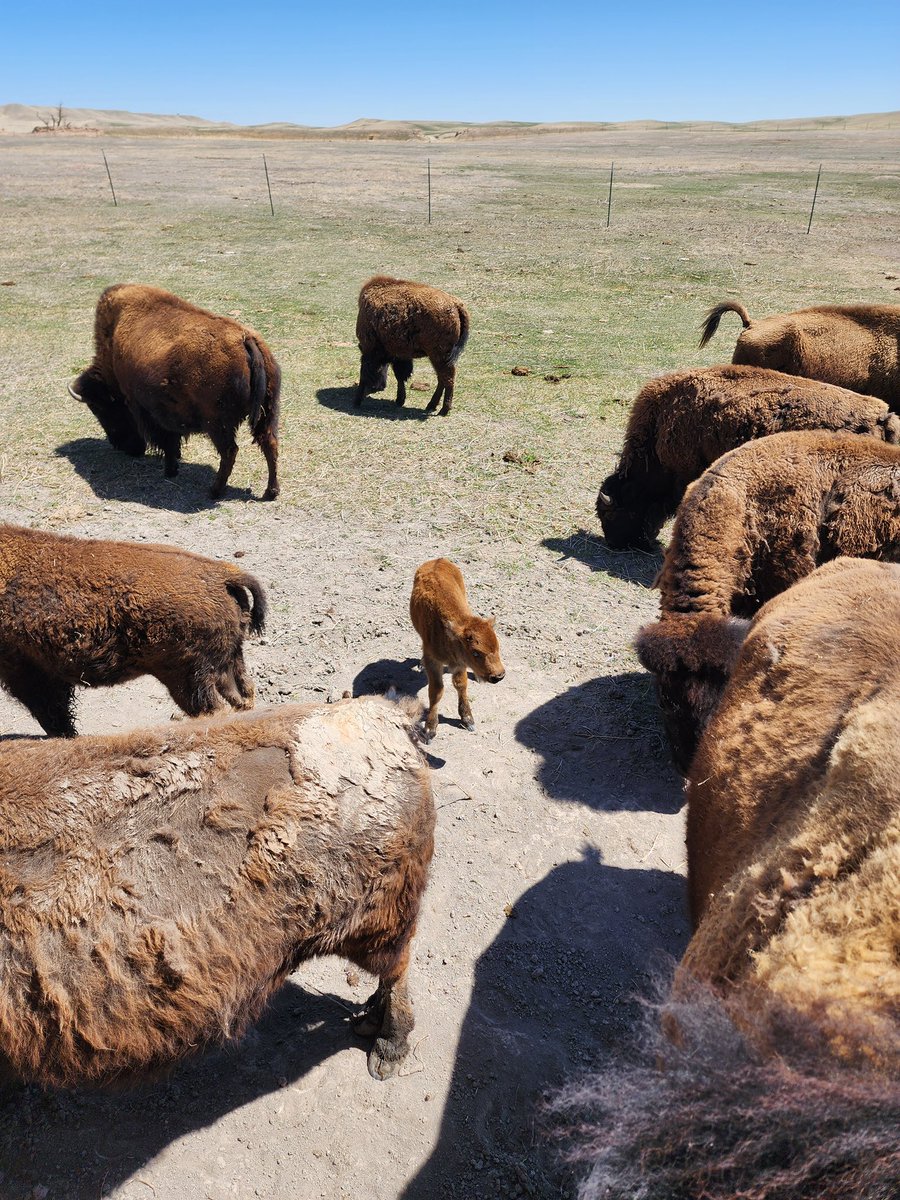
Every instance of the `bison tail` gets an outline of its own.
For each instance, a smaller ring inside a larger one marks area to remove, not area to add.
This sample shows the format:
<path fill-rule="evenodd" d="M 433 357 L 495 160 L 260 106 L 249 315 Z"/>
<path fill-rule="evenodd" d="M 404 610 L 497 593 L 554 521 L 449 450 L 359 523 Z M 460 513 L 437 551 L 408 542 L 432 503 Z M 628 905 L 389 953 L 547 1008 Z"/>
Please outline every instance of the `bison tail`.
<path fill-rule="evenodd" d="M 466 347 L 469 335 L 469 317 L 466 309 L 461 303 L 458 307 L 458 312 L 460 323 L 460 335 L 450 355 L 449 361 L 451 365 L 455 365 Z"/>
<path fill-rule="evenodd" d="M 259 443 L 267 434 L 277 438 L 280 398 L 280 369 L 271 354 L 263 351 L 255 338 L 248 336 L 244 338 L 250 371 L 250 403 L 249 422 L 254 442 Z"/>
<path fill-rule="evenodd" d="M 690 996 L 649 1008 L 632 1056 L 625 1062 L 618 1058 L 601 1071 L 566 1090 L 549 1105 L 555 1135 L 562 1141 L 566 1159 L 588 1171 L 579 1191 L 579 1200 L 669 1200 L 673 1197 L 703 1197 L 707 1200 L 836 1200 L 840 1197 L 884 1197 L 900 1195 L 900 1154 L 896 1134 L 900 1117 L 900 1086 L 895 1079 L 840 1062 L 823 1047 L 812 1021 L 793 1010 L 760 1016 L 728 1006 L 697 984 Z M 768 1042 L 768 1053 L 758 1049 L 762 1041 Z"/>
<path fill-rule="evenodd" d="M 240 573 L 228 580 L 226 586 L 241 608 L 246 612 L 248 608 L 245 591 L 250 593 L 253 601 L 253 605 L 250 617 L 250 631 L 257 635 L 264 631 L 267 614 L 267 601 L 264 589 L 256 577 L 248 573 Z"/>
<path fill-rule="evenodd" d="M 734 312 L 741 318 L 744 329 L 748 328 L 751 322 L 746 309 L 742 304 L 732 301 L 728 301 L 713 307 L 708 313 L 702 325 L 702 335 L 699 345 L 701 349 L 708 343 L 717 330 L 721 317 L 727 312 Z"/>

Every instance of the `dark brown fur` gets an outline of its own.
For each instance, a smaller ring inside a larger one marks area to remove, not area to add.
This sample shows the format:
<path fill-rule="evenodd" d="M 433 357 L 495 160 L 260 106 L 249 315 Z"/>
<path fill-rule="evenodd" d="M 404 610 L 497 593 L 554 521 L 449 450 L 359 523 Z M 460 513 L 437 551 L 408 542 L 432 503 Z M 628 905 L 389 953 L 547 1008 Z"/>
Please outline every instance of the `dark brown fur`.
<path fill-rule="evenodd" d="M 697 616 L 704 614 L 708 628 L 723 616 L 751 617 L 761 605 L 828 560 L 840 556 L 900 560 L 900 449 L 869 438 L 821 432 L 799 432 L 774 435 L 750 442 L 723 456 L 689 489 L 679 509 L 659 577 L 661 621 L 642 630 L 637 642 L 640 659 L 656 675 L 659 697 L 677 765 L 685 772 L 724 678 L 714 666 L 719 658 L 690 648 Z M 691 656 L 699 661 L 695 672 L 687 663 Z"/>
<path fill-rule="evenodd" d="M 396 403 L 402 407 L 406 399 L 406 383 L 412 374 L 414 358 L 427 357 L 437 374 L 438 384 L 426 408 L 427 413 L 435 411 L 442 398 L 441 415 L 448 416 L 452 403 L 457 362 L 466 345 L 469 332 L 468 312 L 460 299 L 429 285 L 377 275 L 366 282 L 360 292 L 356 332 L 361 354 L 360 379 L 354 402 L 359 406 L 367 393 L 386 388 L 388 366 L 392 367 L 398 383 Z"/>
<path fill-rule="evenodd" d="M 279 492 L 277 473 L 280 370 L 266 343 L 254 331 L 229 318 L 207 312 L 160 288 L 124 283 L 105 289 L 98 302 L 95 320 L 95 354 L 93 362 L 73 383 L 70 394 L 86 403 L 102 425 L 112 445 L 134 455 L 143 454 L 148 443 L 164 452 L 166 478 L 177 475 L 182 440 L 198 432 L 209 436 L 221 458 L 212 492 L 213 498 L 221 495 L 231 474 L 237 452 L 236 432 L 246 419 L 268 466 L 268 483 L 262 499 L 273 500 Z"/>
<path fill-rule="evenodd" d="M 148 673 L 159 679 L 182 709 L 191 715 L 214 712 L 226 703 L 236 708 L 251 708 L 255 691 L 245 669 L 242 647 L 247 631 L 261 632 L 267 612 L 264 591 L 256 578 L 229 563 L 214 561 L 173 547 L 78 539 L 3 524 L 0 528 L 0 684 L 25 706 L 50 736 L 75 736 L 73 709 L 75 688 L 114 685 Z"/>
<path fill-rule="evenodd" d="M 439 703 L 443 693 L 443 673 L 445 666 L 451 668 L 453 684 L 457 691 L 459 717 L 466 729 L 474 730 L 475 726 L 467 691 L 469 669 L 479 679 L 497 683 L 506 676 L 493 619 L 474 616 L 469 607 L 462 575 L 458 567 L 447 559 L 440 558 L 424 562 L 416 571 L 410 602 L 411 621 L 422 640 L 422 660 L 429 684 L 429 707 L 425 724 L 425 736 L 428 741 L 437 733 Z"/>
<path fill-rule="evenodd" d="M 751 439 L 788 430 L 821 429 L 867 434 L 892 443 L 900 442 L 900 419 L 881 401 L 824 384 L 753 367 L 720 366 L 670 374 L 651 381 L 640 392 L 632 408 L 617 470 L 603 482 L 595 506 L 610 548 L 651 548 L 664 522 L 674 514 L 688 485 L 722 454 Z"/>
<path fill-rule="evenodd" d="M 825 382 L 881 398 L 895 411 L 900 410 L 900 305 L 819 306 L 751 321 L 744 306 L 735 302 L 725 302 L 711 309 L 704 322 L 700 347 L 714 336 L 723 313 L 734 312 L 741 318 L 744 328 L 737 341 L 732 362 L 768 368 Z"/>
<path fill-rule="evenodd" d="M 581 1193 L 585 1200 L 703 1198 L 719 1200 L 888 1200 L 900 1194 L 900 1083 L 900 668 L 900 567 L 840 558 L 771 600 L 756 616 L 721 700 L 697 751 L 688 788 L 688 872 L 696 931 L 638 1065 L 618 1064 L 566 1096 L 562 1109 L 578 1147 L 572 1157 L 592 1167 Z"/>
<path fill-rule="evenodd" d="M 408 720 L 395 704 L 367 697 L 331 706 L 293 706 L 112 737 L 85 737 L 74 742 L 22 741 L 0 745 L 0 1060 L 19 1078 L 49 1085 L 103 1083 L 156 1070 L 209 1044 L 239 1037 L 275 989 L 306 959 L 336 953 L 380 978 L 357 1028 L 375 1039 L 368 1066 L 377 1079 L 395 1073 L 407 1051 L 413 1020 L 406 979 L 409 951 L 432 852 L 434 810 L 427 770 L 409 737 Z"/>

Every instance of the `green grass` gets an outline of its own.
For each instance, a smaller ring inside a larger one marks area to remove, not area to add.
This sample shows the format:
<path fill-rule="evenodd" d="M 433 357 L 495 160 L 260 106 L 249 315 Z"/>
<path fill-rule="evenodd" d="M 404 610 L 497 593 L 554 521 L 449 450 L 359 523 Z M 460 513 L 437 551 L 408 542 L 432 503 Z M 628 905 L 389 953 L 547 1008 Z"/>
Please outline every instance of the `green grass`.
<path fill-rule="evenodd" d="M 900 195 L 896 185 L 896 134 L 804 133 L 771 135 L 669 134 L 665 131 L 622 138 L 538 138 L 457 145 L 266 143 L 277 213 L 269 216 L 258 144 L 206 139 L 117 139 L 109 154 L 121 207 L 111 207 L 94 141 L 49 145 L 16 138 L 0 144 L 6 288 L 0 287 L 0 344 L 5 362 L 3 487 L 9 500 L 60 507 L 89 493 L 58 445 L 100 434 L 89 415 L 66 397 L 65 381 L 91 357 L 92 307 L 104 285 L 125 280 L 152 282 L 255 326 L 270 343 L 283 368 L 283 505 L 386 525 L 409 513 L 446 520 L 460 537 L 503 537 L 516 545 L 592 524 L 592 495 L 615 454 L 628 403 L 650 374 L 729 358 L 738 326 L 727 322 L 703 354 L 696 349 L 699 323 L 711 303 L 739 296 L 755 314 L 816 302 L 889 301 L 900 299 L 884 276 L 899 267 Z M 376 270 L 426 280 L 462 296 L 471 309 L 472 337 L 461 364 L 451 418 L 420 420 L 433 381 L 427 361 L 415 366 L 429 392 L 412 392 L 405 413 L 374 396 L 359 415 L 348 403 L 359 363 L 353 336 L 359 283 Z M 262 491 L 263 460 L 245 438 L 232 481 Z M 812 236 L 804 236 L 812 187 L 825 136 L 838 164 L 825 170 Z M 425 224 L 424 160 L 432 154 L 434 222 Z M 605 228 L 609 157 L 618 160 L 612 226 Z M 199 438 L 187 446 L 187 460 L 214 463 L 212 448 Z M 529 470 L 502 460 L 506 450 L 532 457 Z M 528 377 L 511 376 L 514 365 L 530 368 Z M 555 384 L 544 375 L 571 375 Z"/>

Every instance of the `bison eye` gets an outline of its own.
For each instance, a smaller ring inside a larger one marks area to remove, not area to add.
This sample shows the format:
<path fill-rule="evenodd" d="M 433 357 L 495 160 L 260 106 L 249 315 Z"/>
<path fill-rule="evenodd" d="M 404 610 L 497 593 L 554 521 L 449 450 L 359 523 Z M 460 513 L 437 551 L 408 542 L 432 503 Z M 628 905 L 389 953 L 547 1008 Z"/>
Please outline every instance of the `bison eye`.
<path fill-rule="evenodd" d="M 481 651 L 473 649 L 472 653 L 474 658 L 479 660 L 483 659 L 484 655 Z"/>

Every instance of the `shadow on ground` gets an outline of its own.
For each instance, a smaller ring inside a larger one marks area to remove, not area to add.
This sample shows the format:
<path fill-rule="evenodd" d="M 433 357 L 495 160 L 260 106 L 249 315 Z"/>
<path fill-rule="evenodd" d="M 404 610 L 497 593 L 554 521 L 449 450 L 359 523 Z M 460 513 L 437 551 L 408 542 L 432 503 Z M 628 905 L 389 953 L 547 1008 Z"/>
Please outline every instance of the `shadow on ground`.
<path fill-rule="evenodd" d="M 177 478 L 170 480 L 164 478 L 162 455 L 149 454 L 136 459 L 113 449 L 104 439 L 79 438 L 60 445 L 55 452 L 57 456 L 69 459 L 77 473 L 86 481 L 97 497 L 105 501 L 117 501 L 143 504 L 149 507 L 184 513 L 194 513 L 207 511 L 228 500 L 248 500 L 254 497 L 250 489 L 227 486 L 220 500 L 213 500 L 209 494 L 216 475 L 215 469 L 210 464 L 198 464 L 182 461 Z"/>
<path fill-rule="evenodd" d="M 383 396 L 367 396 L 361 406 L 356 406 L 354 402 L 356 386 L 348 388 L 324 388 L 317 390 L 316 397 L 320 404 L 335 411 L 344 412 L 355 416 L 372 417 L 390 420 L 412 420 L 421 421 L 429 419 L 432 415 L 425 412 L 423 407 L 431 395 L 425 396 L 423 405 L 419 408 L 417 399 L 418 393 L 414 391 L 407 398 L 406 404 L 401 407 L 397 406 L 389 391 Z"/>
<path fill-rule="evenodd" d="M 581 803 L 603 811 L 651 811 L 673 814 L 683 806 L 682 781 L 672 764 L 659 713 L 652 676 L 643 671 L 598 678 L 566 690 L 537 708 L 517 723 L 514 733 L 518 741 L 538 753 L 543 760 L 535 776 L 547 794 L 558 800 Z"/>
<path fill-rule="evenodd" d="M 403 1192 L 401 1200 L 496 1200 L 504 1197 L 549 1200 L 574 1195 L 575 1183 L 562 1165 L 543 1126 L 542 1101 L 547 1093 L 599 1066 L 626 1043 L 638 1015 L 637 995 L 651 995 L 654 980 L 684 950 L 688 927 L 682 876 L 666 871 L 617 869 L 602 864 L 595 850 L 588 849 L 582 859 L 561 864 L 517 900 L 502 931 L 477 962 L 470 1005 L 464 1022 L 438 1142 L 429 1160 Z"/>
<path fill-rule="evenodd" d="M 651 588 L 662 564 L 662 548 L 655 552 L 646 552 L 634 550 L 618 551 L 610 550 L 602 536 L 582 528 L 569 536 L 543 539 L 541 544 L 564 559 L 574 558 L 594 570 Z"/>
<path fill-rule="evenodd" d="M 353 679 L 352 692 L 354 698 L 367 695 L 385 695 L 390 687 L 394 687 L 400 695 L 415 697 L 424 685 L 426 678 L 418 659 L 408 658 L 403 661 L 392 659 L 381 659 L 367 665 Z"/>
<path fill-rule="evenodd" d="M 0 1085 L 0 1195 L 11 1198 L 45 1194 L 70 1200 L 97 1200 L 117 1188 L 176 1139 L 209 1126 L 229 1112 L 301 1079 L 316 1065 L 352 1044 L 359 1047 L 359 1072 L 365 1076 L 367 1043 L 354 1038 L 334 996 L 311 995 L 289 981 L 241 1044 L 207 1053 L 182 1065 L 166 1079 L 115 1092 L 47 1091 L 15 1084 Z"/>

